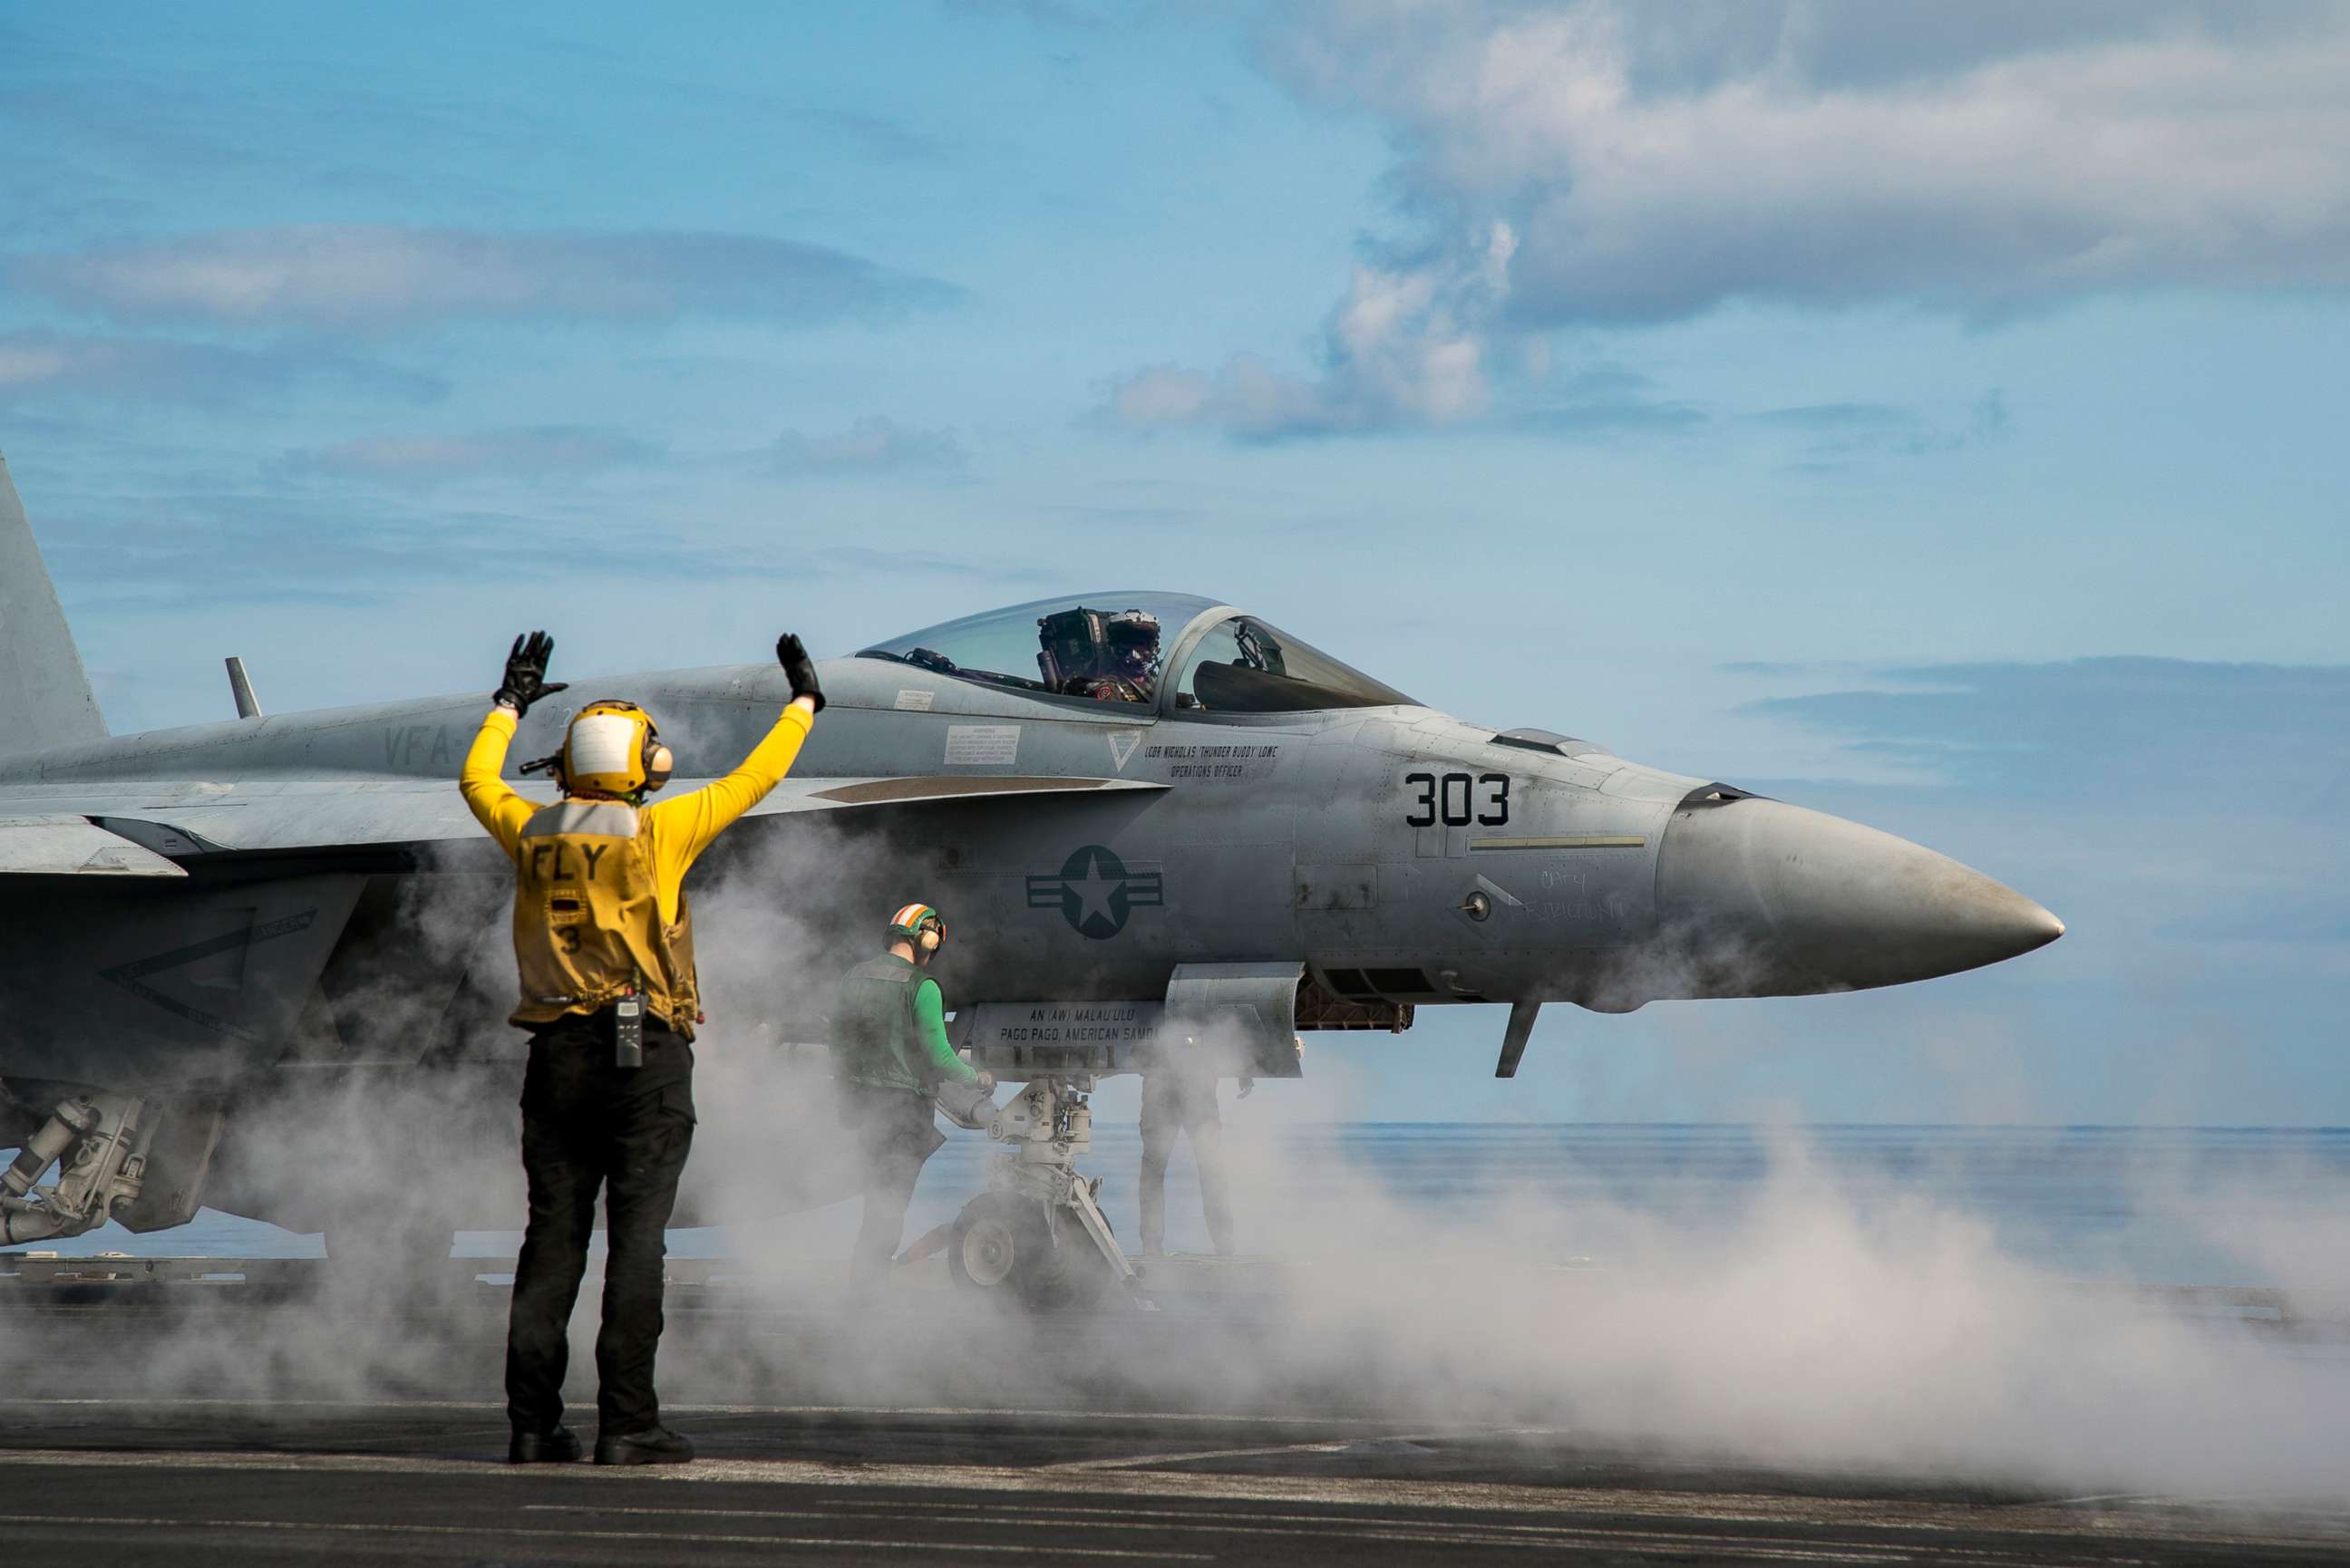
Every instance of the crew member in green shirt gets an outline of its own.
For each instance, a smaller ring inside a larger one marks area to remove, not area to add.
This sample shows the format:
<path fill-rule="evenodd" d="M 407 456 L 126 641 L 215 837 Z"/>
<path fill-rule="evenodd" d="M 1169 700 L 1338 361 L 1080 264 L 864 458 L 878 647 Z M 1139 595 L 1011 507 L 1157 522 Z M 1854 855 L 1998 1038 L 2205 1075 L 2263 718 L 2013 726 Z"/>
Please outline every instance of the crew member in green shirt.
<path fill-rule="evenodd" d="M 945 938 L 945 922 L 933 907 L 916 902 L 900 908 L 889 923 L 889 950 L 856 967 L 844 978 L 834 1010 L 831 1047 L 840 1082 L 846 1118 L 857 1133 L 865 1162 L 862 1218 L 849 1270 L 852 1292 L 867 1293 L 885 1279 L 899 1245 L 905 1216 L 924 1162 L 944 1141 L 936 1126 L 932 1091 L 946 1081 L 993 1090 L 993 1075 L 974 1070 L 955 1054 L 945 1034 L 943 997 L 936 981 L 924 972 Z"/>

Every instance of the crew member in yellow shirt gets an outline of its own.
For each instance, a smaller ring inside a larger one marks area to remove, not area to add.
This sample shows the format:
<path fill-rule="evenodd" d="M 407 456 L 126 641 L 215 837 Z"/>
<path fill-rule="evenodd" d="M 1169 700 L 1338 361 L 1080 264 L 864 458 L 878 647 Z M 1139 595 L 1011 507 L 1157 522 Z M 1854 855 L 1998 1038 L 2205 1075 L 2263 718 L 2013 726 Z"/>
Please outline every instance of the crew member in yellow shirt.
<path fill-rule="evenodd" d="M 694 1127 L 691 1038 L 701 1018 L 684 875 L 719 834 L 773 789 L 790 767 L 824 702 L 814 667 L 797 636 L 785 635 L 775 649 L 794 696 L 771 731 L 734 771 L 690 794 L 648 805 L 674 767 L 650 714 L 622 700 L 591 701 L 570 722 L 560 752 L 523 770 L 552 769 L 561 794 L 545 806 L 522 798 L 501 776 L 518 720 L 537 699 L 566 688 L 545 680 L 553 639 L 539 631 L 515 639 L 502 684 L 464 762 L 460 788 L 468 806 L 511 858 L 518 877 L 512 929 L 522 994 L 510 1021 L 532 1033 L 521 1106 L 529 1212 L 512 1297 L 505 1376 L 513 1463 L 577 1459 L 580 1441 L 562 1422 L 567 1322 L 583 1276 L 599 1188 L 605 1191 L 608 1254 L 597 1354 L 599 1427 L 594 1459 L 600 1464 L 677 1464 L 693 1457 L 690 1441 L 661 1425 L 654 1382 L 668 1223 Z"/>

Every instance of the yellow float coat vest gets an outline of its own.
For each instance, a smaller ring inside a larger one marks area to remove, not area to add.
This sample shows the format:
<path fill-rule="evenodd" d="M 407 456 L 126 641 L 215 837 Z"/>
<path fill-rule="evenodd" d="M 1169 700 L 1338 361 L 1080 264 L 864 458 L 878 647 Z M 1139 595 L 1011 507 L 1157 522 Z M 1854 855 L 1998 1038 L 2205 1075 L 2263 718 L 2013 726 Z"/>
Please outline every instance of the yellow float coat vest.
<path fill-rule="evenodd" d="M 459 786 L 468 807 L 514 863 L 517 877 L 513 931 L 522 997 L 511 1021 L 525 1027 L 599 1009 L 641 973 L 650 1011 L 690 1037 L 699 1002 L 683 877 L 708 845 L 785 777 L 808 732 L 813 716 L 795 704 L 785 708 L 767 734 L 733 770 L 699 789 L 636 808 L 618 800 L 576 797 L 544 805 L 523 798 L 501 775 L 517 722 L 512 711 L 494 708 L 485 716 L 465 761 Z"/>
<path fill-rule="evenodd" d="M 691 1039 L 699 1004 L 692 950 L 691 911 L 681 891 L 674 923 L 662 920 L 658 871 L 639 827 L 639 809 L 614 800 L 562 800 L 536 810 L 521 827 L 515 859 L 518 877 L 512 929 L 522 995 L 510 1022 L 524 1026 L 551 1022 L 567 1012 L 597 1011 L 632 988 L 643 992 L 649 1011 Z"/>

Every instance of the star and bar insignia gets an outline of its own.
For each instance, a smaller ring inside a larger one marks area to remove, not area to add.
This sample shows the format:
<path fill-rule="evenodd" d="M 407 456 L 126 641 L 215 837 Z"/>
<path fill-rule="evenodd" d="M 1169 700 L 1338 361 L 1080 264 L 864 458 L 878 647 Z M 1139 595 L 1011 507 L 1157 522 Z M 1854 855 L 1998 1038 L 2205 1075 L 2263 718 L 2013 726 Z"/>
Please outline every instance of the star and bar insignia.
<path fill-rule="evenodd" d="M 1162 873 L 1129 871 L 1117 855 L 1103 846 L 1081 846 L 1069 856 L 1056 874 L 1031 875 L 1025 879 L 1028 909 L 1058 909 L 1071 928 L 1089 940 L 1107 940 L 1124 929 L 1133 909 L 1164 906 Z"/>

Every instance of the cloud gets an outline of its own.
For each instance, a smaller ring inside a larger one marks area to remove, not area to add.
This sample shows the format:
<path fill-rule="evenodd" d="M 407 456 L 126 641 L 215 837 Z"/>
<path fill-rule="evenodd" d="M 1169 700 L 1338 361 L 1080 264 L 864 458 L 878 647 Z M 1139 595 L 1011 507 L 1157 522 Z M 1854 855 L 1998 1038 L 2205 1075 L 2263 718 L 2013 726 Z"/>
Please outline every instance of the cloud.
<path fill-rule="evenodd" d="M 1867 753 L 1908 760 L 1953 784 L 2007 794 L 2095 799 L 2100 810 L 2132 810 L 2154 804 L 2197 805 L 2241 799 L 2288 811 L 2350 805 L 2350 666 L 2225 663 L 2144 657 L 2105 657 L 2046 664 L 1995 663 L 1882 667 L 1864 672 L 1876 690 L 1845 690 L 1762 700 L 1744 711 L 1784 718 Z M 1772 666 L 1735 666 L 1744 673 L 1786 674 Z"/>
<path fill-rule="evenodd" d="M 1517 234 L 1504 314 L 1512 326 L 1676 319 L 1737 297 L 1836 306 L 1881 299 L 1920 300 L 1980 318 L 2111 290 L 2158 287 L 2344 287 L 2350 272 L 2350 16 L 2316 7 L 2169 5 L 1969 9 L 1961 27 L 1854 0 L 1785 0 L 1775 5 L 1663 7 L 1586 3 L 1295 7 L 1267 36 L 1267 57 L 1284 78 L 1316 100 L 1371 115 L 1397 138 L 1396 188 L 1442 239 L 1438 260 L 1477 251 L 1495 222 Z"/>
<path fill-rule="evenodd" d="M 43 507 L 40 544 L 70 608 L 144 607 L 172 607 L 252 602 L 381 603 L 420 585 L 484 576 L 536 582 L 564 571 L 708 572 L 718 564 L 714 556 L 650 528 L 599 527 L 596 551 L 577 550 L 577 525 L 506 512 L 425 510 L 340 489 L 331 494 L 192 481 L 185 488 L 57 497 Z M 755 572 L 757 562 L 728 564 Z"/>
<path fill-rule="evenodd" d="M 689 586 L 743 579 L 875 583 L 906 576 L 965 578 L 973 585 L 1033 583 L 1042 569 L 986 556 L 873 547 L 847 530 L 827 538 L 790 519 L 752 519 L 726 533 L 712 530 L 645 507 L 453 508 L 420 504 L 403 491 L 213 482 L 197 472 L 178 485 L 75 486 L 49 492 L 40 504 L 40 545 L 70 609 L 173 609 L 253 603 L 381 604 L 434 585 L 486 581 L 540 584 L 604 576 Z"/>
<path fill-rule="evenodd" d="M 77 395 L 214 404 L 275 393 L 305 380 L 336 382 L 352 389 L 417 401 L 432 400 L 447 394 L 448 384 L 435 378 L 402 371 L 313 346 L 291 345 L 256 351 L 169 339 L 86 336 L 43 331 L 0 334 L 0 404 Z"/>
<path fill-rule="evenodd" d="M 1914 456 L 1957 451 L 1994 441 L 2006 434 L 2012 420 L 2003 392 L 1994 388 L 1973 401 L 1961 421 L 1937 420 L 1914 408 L 1875 402 L 1836 402 L 1770 409 L 1749 417 L 1755 424 L 1794 434 L 1802 440 L 1807 467 L 1834 469 L 1856 457 L 1881 454 Z"/>
<path fill-rule="evenodd" d="M 755 317 L 796 325 L 883 318 L 910 308 L 944 306 L 961 297 L 951 284 L 897 272 L 830 248 L 757 236 L 701 233 L 561 232 L 518 234 L 421 227 L 315 225 L 221 231 L 23 256 L 9 271 L 18 287 L 66 306 L 126 321 L 189 321 L 232 327 L 286 327 L 325 331 L 385 332 L 468 318 L 557 317 L 652 323 L 693 315 Z"/>
<path fill-rule="evenodd" d="M 1206 426 L 1243 440 L 1450 423 L 1488 415 L 1519 389 L 1540 405 L 1546 334 L 1564 327 L 1638 326 L 1686 319 L 1733 300 L 1827 309 L 1898 301 L 1987 322 L 2098 294 L 2165 288 L 2343 289 L 2350 273 L 2350 11 L 2293 5 L 1979 5 L 1944 16 L 1856 0 L 1640 5 L 1616 0 L 1394 0 L 1376 5 L 1296 3 L 1279 8 L 1260 33 L 1260 54 L 1275 76 L 1309 102 L 1370 120 L 1397 149 L 1386 183 L 1406 236 L 1369 241 L 1303 376 L 1241 353 L 1212 372 L 1159 365 L 1110 387 L 1100 414 L 1134 431 Z"/>
<path fill-rule="evenodd" d="M 1203 425 L 1251 441 L 1339 434 L 1413 423 L 1446 423 L 1484 413 L 1491 400 L 1486 344 L 1478 326 L 1497 310 L 1515 239 L 1506 224 L 1496 224 L 1484 235 L 1482 248 L 1439 263 L 1397 269 L 1366 264 L 1356 266 L 1347 295 L 1326 320 L 1318 348 L 1319 373 L 1306 378 L 1284 375 L 1257 356 L 1235 356 L 1212 376 L 1168 365 L 1147 369 L 1111 384 L 1097 412 L 1110 422 L 1139 432 Z"/>
<path fill-rule="evenodd" d="M 1844 689 L 1756 701 L 1745 711 L 1786 719 L 1873 760 L 1895 759 L 1918 770 L 1922 784 L 1852 786 L 1829 780 L 1739 780 L 1752 788 L 1870 822 L 2003 875 L 2074 924 L 2062 962 L 2104 967 L 2130 992 L 2099 1008 L 2161 1013 L 2184 997 L 2218 1016 L 2260 1015 L 2275 1033 L 2260 1049 L 2301 1052 L 2309 1019 L 2326 1016 L 2332 1000 L 2311 983 L 2310 944 L 2338 944 L 2350 919 L 2350 666 L 2236 663 L 2111 656 L 2059 662 L 1891 666 L 1838 671 L 1732 667 L 1781 679 L 1839 678 Z"/>
<path fill-rule="evenodd" d="M 503 429 L 460 435 L 416 435 L 369 438 L 292 454 L 296 469 L 406 484 L 425 484 L 477 477 L 530 477 L 591 471 L 650 461 L 660 455 L 660 448 L 617 431 L 576 425 L 546 425 Z"/>
<path fill-rule="evenodd" d="M 1149 368 L 1110 383 L 1092 418 L 1139 434 L 1180 429 L 1212 429 L 1240 440 L 1260 441 L 1356 434 L 1475 419 L 1492 413 L 1497 394 L 1488 343 L 1465 323 L 1477 319 L 1479 283 L 1457 280 L 1447 286 L 1366 267 L 1326 328 L 1318 375 L 1286 376 L 1255 355 L 1235 355 L 1212 375 L 1167 364 Z M 1690 403 L 1658 396 L 1655 381 L 1618 365 L 1600 363 L 1565 376 L 1544 376 L 1548 356 L 1535 344 L 1523 344 L 1521 407 L 1509 419 L 1513 428 L 1555 439 L 1595 439 L 1687 430 L 1707 423 L 1711 416 Z"/>
<path fill-rule="evenodd" d="M 1596 365 L 1549 387 L 1515 421 L 1520 428 L 1555 437 L 1608 436 L 1638 432 L 1667 433 L 1707 425 L 1712 417 L 1702 409 L 1683 401 L 1657 397 L 1653 379 L 1615 365 Z"/>
<path fill-rule="evenodd" d="M 769 447 L 766 457 L 774 472 L 789 475 L 950 471 L 963 467 L 966 458 L 959 441 L 951 431 L 910 428 L 880 416 L 868 416 L 835 434 L 812 435 L 791 430 L 784 431 Z"/>

